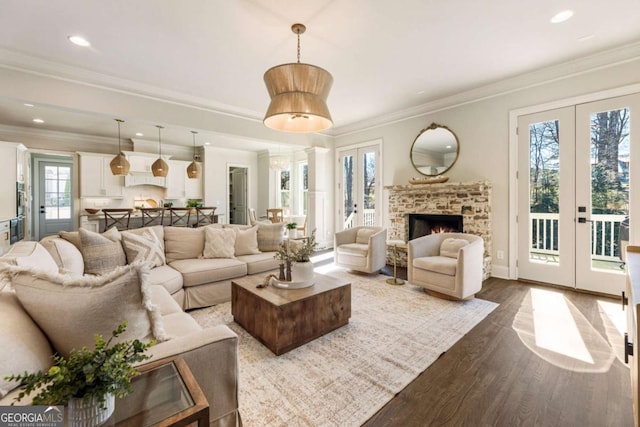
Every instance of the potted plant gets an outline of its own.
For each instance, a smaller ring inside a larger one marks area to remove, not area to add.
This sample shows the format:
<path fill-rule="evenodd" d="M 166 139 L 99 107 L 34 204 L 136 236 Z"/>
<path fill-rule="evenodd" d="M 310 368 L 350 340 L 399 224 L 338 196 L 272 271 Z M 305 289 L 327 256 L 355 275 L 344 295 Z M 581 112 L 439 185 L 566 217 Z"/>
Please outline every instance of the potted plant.
<path fill-rule="evenodd" d="M 9 376 L 4 379 L 20 382 L 24 387 L 15 400 L 20 400 L 31 393 L 37 391 L 33 398 L 33 405 L 67 405 L 70 425 L 98 425 L 110 417 L 114 409 L 114 397 L 123 397 L 132 392 L 131 378 L 139 374 L 132 364 L 149 358 L 144 352 L 155 342 L 144 343 L 136 339 L 111 344 L 113 340 L 124 332 L 128 324 L 125 320 L 113 333 L 107 341 L 100 334 L 95 334 L 95 349 L 91 351 L 85 347 L 79 350 L 72 350 L 68 358 L 53 355 L 54 365 L 47 372 L 27 373 Z M 91 413 L 93 417 L 90 421 L 86 419 L 86 413 Z M 86 420 L 82 423 L 73 423 L 81 417 Z"/>
<path fill-rule="evenodd" d="M 296 237 L 295 234 L 297 226 L 297 223 L 295 222 L 291 222 L 286 224 L 286 229 L 288 230 L 288 234 L 290 238 L 294 238 Z"/>
<path fill-rule="evenodd" d="M 295 246 L 292 250 L 294 264 L 292 267 L 292 280 L 299 281 L 308 281 L 313 279 L 313 265 L 311 262 L 310 257 L 314 252 L 317 245 L 315 234 L 316 230 L 314 229 L 309 237 L 297 242 Z"/>

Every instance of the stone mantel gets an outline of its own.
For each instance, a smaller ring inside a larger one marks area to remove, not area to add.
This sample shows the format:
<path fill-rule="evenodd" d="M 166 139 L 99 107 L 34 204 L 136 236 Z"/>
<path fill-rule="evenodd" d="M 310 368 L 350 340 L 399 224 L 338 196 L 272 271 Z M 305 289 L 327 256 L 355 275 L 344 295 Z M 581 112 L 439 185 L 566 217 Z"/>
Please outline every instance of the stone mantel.
<path fill-rule="evenodd" d="M 492 248 L 491 229 L 491 184 L 487 181 L 480 181 L 476 182 L 452 182 L 429 184 L 415 184 L 384 186 L 385 190 L 389 192 L 388 240 L 406 240 L 408 235 L 408 226 L 407 215 L 412 214 L 439 214 L 462 215 L 464 232 L 480 236 L 484 239 L 485 249 L 485 260 L 484 279 L 488 278 L 490 274 Z"/>

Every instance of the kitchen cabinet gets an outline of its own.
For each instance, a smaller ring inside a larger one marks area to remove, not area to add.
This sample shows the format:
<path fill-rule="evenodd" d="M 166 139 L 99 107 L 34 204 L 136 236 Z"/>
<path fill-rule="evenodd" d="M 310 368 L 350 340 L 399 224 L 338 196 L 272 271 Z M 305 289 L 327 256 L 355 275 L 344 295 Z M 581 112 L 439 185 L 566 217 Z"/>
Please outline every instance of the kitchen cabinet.
<path fill-rule="evenodd" d="M 186 169 L 191 162 L 187 161 L 172 160 L 168 162 L 169 164 L 169 172 L 167 178 L 167 199 L 203 199 L 202 182 L 202 178 L 192 179 L 187 177 Z"/>
<path fill-rule="evenodd" d="M 122 176 L 114 176 L 111 171 L 110 167 L 110 163 L 114 156 L 108 155 L 79 152 L 80 160 L 80 197 L 92 197 L 123 198 L 123 192 L 124 180 Z"/>
<path fill-rule="evenodd" d="M 0 186 L 0 199 L 3 203 L 0 203 L 0 220 L 10 219 L 16 217 L 17 213 L 17 182 L 23 182 L 24 180 L 24 154 L 26 149 L 22 144 L 7 142 L 0 142 L 0 180 L 4 184 Z"/>
<path fill-rule="evenodd" d="M 125 186 L 148 185 L 153 185 L 163 187 L 167 187 L 167 178 L 163 177 L 156 177 L 152 175 L 151 168 L 153 164 L 157 159 L 159 155 L 147 153 L 138 153 L 126 152 L 126 157 L 130 164 L 129 174 L 125 178 Z M 163 156 L 163 159 L 169 163 L 169 156 Z M 169 174 L 171 171 L 171 166 L 169 166 Z"/>
<path fill-rule="evenodd" d="M 10 221 L 2 221 L 0 224 L 0 255 L 4 254 L 9 250 L 10 246 Z"/>

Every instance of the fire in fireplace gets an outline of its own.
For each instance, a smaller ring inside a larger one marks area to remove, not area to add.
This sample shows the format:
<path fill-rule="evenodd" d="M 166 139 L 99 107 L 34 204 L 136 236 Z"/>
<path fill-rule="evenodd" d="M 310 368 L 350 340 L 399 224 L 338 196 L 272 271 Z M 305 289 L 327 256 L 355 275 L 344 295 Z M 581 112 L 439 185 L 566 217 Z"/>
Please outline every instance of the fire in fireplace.
<path fill-rule="evenodd" d="M 447 215 L 425 214 L 408 214 L 408 241 L 429 234 L 447 232 L 463 232 L 463 219 L 462 215 Z"/>

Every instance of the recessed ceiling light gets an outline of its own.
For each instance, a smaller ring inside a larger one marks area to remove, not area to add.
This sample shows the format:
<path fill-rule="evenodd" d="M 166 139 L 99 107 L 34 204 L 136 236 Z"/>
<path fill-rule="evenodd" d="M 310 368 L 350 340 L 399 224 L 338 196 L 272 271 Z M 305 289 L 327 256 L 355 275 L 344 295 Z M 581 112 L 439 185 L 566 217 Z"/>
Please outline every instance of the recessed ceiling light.
<path fill-rule="evenodd" d="M 550 21 L 552 23 L 559 23 L 564 22 L 568 20 L 573 16 L 574 12 L 571 10 L 566 10 L 561 12 L 560 12 L 553 16 Z"/>
<path fill-rule="evenodd" d="M 451 145 L 447 145 L 446 148 L 449 149 L 453 147 Z"/>
<path fill-rule="evenodd" d="M 22 104 L 27 107 L 34 107 L 34 104 L 26 103 Z"/>
<path fill-rule="evenodd" d="M 34 117 L 33 122 L 40 124 L 44 123 L 44 120 L 40 118 L 35 118 Z"/>
<path fill-rule="evenodd" d="M 145 136 L 144 135 L 144 134 L 140 132 L 137 132 L 135 135 L 139 137 Z"/>
<path fill-rule="evenodd" d="M 89 41 L 84 38 L 84 37 L 76 35 L 72 35 L 74 36 L 68 36 L 68 40 L 74 44 L 84 47 L 88 47 L 91 45 Z"/>
<path fill-rule="evenodd" d="M 594 38 L 596 36 L 593 34 L 588 34 L 590 35 L 586 35 L 579 38 L 578 39 L 579 42 L 583 42 Z"/>
<path fill-rule="evenodd" d="M 209 145 L 212 143 L 208 142 L 204 142 L 204 145 Z"/>

